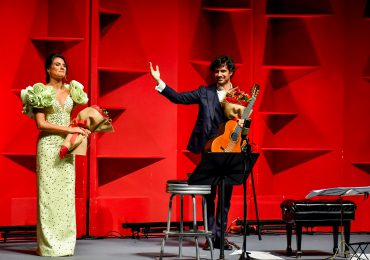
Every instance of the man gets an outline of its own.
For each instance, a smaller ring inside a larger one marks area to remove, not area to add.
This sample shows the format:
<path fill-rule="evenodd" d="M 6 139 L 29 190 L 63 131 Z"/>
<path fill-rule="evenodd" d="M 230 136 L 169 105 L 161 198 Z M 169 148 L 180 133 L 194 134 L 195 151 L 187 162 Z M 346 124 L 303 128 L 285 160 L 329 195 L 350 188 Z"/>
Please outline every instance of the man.
<path fill-rule="evenodd" d="M 228 120 L 224 113 L 220 103 L 225 97 L 227 91 L 232 88 L 231 78 L 235 71 L 235 64 L 229 56 L 218 56 L 210 65 L 210 70 L 214 73 L 215 83 L 208 86 L 201 86 L 197 89 L 187 92 L 177 92 L 166 84 L 161 80 L 158 66 L 154 69 L 150 61 L 150 71 L 153 78 L 157 82 L 156 90 L 172 102 L 176 104 L 197 104 L 199 108 L 197 119 L 188 144 L 187 149 L 194 153 L 199 153 L 203 152 L 204 147 L 207 141 L 217 136 L 218 131 L 220 124 L 224 123 Z M 208 227 L 212 232 L 214 236 L 214 248 L 220 248 L 221 224 L 221 210 L 218 202 L 216 218 L 215 217 L 215 202 L 217 186 L 212 186 L 211 194 L 206 198 L 207 202 L 207 209 Z M 228 211 L 229 211 L 233 186 L 225 186 L 224 199 L 225 203 L 224 213 L 225 219 L 223 230 L 226 231 Z M 231 244 L 225 239 L 224 250 L 232 250 Z M 209 249 L 208 243 L 206 243 L 203 249 Z"/>

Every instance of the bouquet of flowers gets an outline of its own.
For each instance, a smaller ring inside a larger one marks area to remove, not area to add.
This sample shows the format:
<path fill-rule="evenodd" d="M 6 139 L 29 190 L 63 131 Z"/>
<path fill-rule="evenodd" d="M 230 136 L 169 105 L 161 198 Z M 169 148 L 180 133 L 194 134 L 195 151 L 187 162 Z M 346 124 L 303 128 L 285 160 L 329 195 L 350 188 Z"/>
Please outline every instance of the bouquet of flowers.
<path fill-rule="evenodd" d="M 246 106 L 248 105 L 248 103 L 251 99 L 250 95 L 242 91 L 237 87 L 228 91 L 224 99 L 221 103 L 222 106 L 225 114 L 229 119 L 241 118 Z"/>
<path fill-rule="evenodd" d="M 114 130 L 112 125 L 112 121 L 109 117 L 107 112 L 101 108 L 95 105 L 82 109 L 78 114 L 76 118 L 72 120 L 70 126 L 75 127 L 82 127 L 90 130 L 91 133 L 96 132 L 113 132 Z M 87 137 L 77 133 L 68 134 L 63 143 L 60 149 L 59 156 L 62 160 L 67 154 L 70 154 L 86 155 L 87 149 Z"/>

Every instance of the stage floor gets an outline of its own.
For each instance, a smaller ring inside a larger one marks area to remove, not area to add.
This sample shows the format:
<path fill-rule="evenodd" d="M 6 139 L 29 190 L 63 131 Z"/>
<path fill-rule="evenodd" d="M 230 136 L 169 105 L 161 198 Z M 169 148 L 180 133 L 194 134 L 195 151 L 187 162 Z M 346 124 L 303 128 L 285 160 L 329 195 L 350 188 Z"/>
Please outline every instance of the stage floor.
<path fill-rule="evenodd" d="M 151 237 L 138 239 L 126 238 L 109 238 L 89 240 L 78 240 L 75 255 L 67 258 L 56 257 L 52 259 L 85 260 L 103 260 L 124 259 L 135 260 L 158 259 L 161 245 L 161 237 Z M 295 254 L 296 244 L 294 235 L 292 241 L 293 253 L 293 257 L 287 257 L 285 253 L 286 243 L 286 238 L 285 234 L 265 234 L 260 241 L 256 235 L 247 236 L 247 251 L 251 251 L 256 252 L 256 258 L 250 259 L 296 259 Z M 301 259 L 330 259 L 332 255 L 333 240 L 332 235 L 316 233 L 312 235 L 308 234 L 304 234 L 302 240 L 302 246 L 303 254 Z M 41 259 L 35 253 L 36 241 L 17 241 L 13 240 L 5 243 L 0 242 L 0 260 L 22 260 Z M 178 245 L 177 240 L 171 239 L 166 243 L 164 259 L 177 259 Z M 194 239 L 185 239 L 183 246 L 183 260 L 195 259 Z M 370 234 L 356 233 L 351 235 L 351 242 L 357 242 L 370 241 Z M 238 246 L 242 247 L 243 236 L 228 236 L 229 241 L 233 242 Z M 230 255 L 231 251 L 225 251 L 225 259 L 239 259 L 241 255 Z M 210 259 L 210 253 L 201 249 L 200 252 L 202 259 Z M 214 250 L 214 259 L 219 259 L 219 250 Z M 370 255 L 370 245 L 366 252 Z M 342 256 L 335 259 L 344 259 Z M 201 238 L 201 243 L 205 242 Z"/>

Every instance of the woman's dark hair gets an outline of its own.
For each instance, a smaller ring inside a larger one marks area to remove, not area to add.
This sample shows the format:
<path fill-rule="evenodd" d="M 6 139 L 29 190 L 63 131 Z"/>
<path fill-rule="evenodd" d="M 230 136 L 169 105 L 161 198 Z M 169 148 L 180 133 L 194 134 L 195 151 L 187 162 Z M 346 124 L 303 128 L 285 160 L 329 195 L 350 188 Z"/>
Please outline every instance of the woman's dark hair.
<path fill-rule="evenodd" d="M 52 64 L 54 59 L 57 58 L 61 58 L 65 62 L 66 68 L 66 76 L 68 72 L 68 65 L 65 58 L 61 54 L 57 53 L 53 53 L 46 58 L 44 67 L 45 69 L 46 79 L 46 83 L 49 83 L 50 81 L 50 76 L 48 72 Z"/>
<path fill-rule="evenodd" d="M 210 65 L 210 70 L 214 72 L 216 69 L 225 65 L 226 65 L 228 69 L 230 72 L 234 72 L 236 68 L 234 63 L 231 57 L 229 56 L 218 56 Z"/>

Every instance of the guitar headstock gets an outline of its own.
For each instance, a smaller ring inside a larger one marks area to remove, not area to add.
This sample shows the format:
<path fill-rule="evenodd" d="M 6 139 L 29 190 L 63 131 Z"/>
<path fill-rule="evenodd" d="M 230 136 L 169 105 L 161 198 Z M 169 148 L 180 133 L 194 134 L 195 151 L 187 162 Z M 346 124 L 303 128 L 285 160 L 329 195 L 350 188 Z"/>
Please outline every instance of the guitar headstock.
<path fill-rule="evenodd" d="M 251 89 L 251 97 L 252 97 L 256 98 L 259 93 L 260 89 L 260 88 L 259 84 L 255 83 L 254 84 Z"/>

